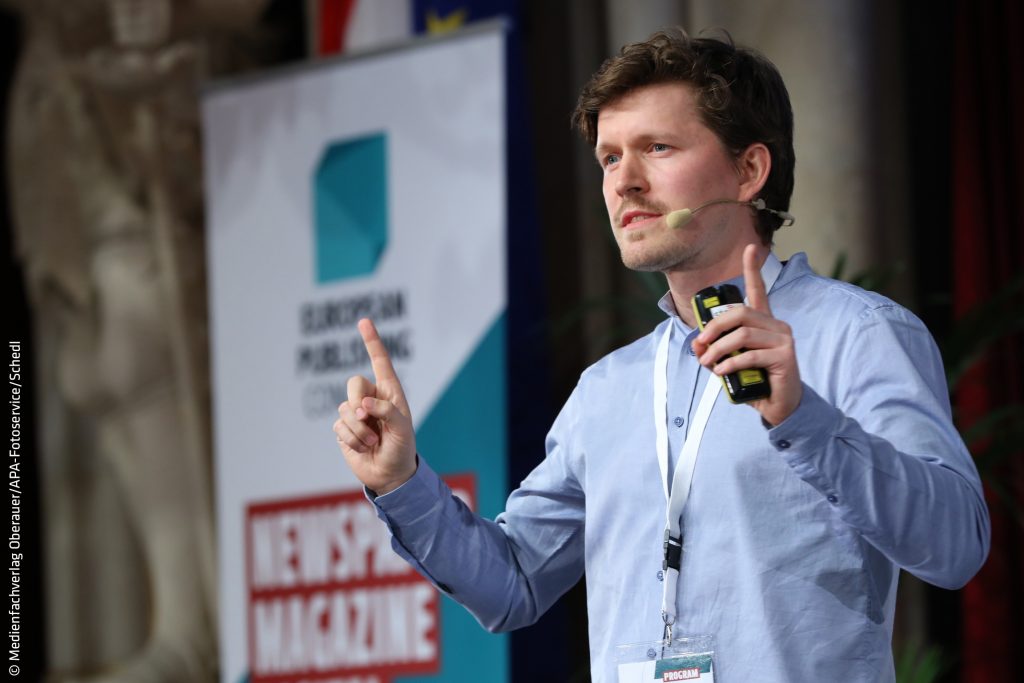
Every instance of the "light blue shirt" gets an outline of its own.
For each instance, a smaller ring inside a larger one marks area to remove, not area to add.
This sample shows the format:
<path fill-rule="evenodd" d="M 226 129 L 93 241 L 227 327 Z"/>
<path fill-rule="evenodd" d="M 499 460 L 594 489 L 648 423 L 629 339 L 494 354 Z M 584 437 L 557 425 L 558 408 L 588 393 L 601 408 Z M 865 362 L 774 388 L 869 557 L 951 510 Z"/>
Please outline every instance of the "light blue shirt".
<path fill-rule="evenodd" d="M 801 253 L 786 264 L 768 298 L 774 315 L 792 326 L 803 387 L 802 403 L 785 422 L 768 430 L 752 407 L 732 404 L 720 392 L 700 445 L 690 495 L 682 516 L 684 535 L 675 635 L 713 634 L 716 638 L 716 681 L 893 681 L 891 637 L 899 568 L 940 587 L 959 588 L 974 575 L 987 556 L 991 528 L 977 472 L 953 424 L 941 360 L 930 334 L 912 313 L 880 295 L 815 275 Z M 616 681 L 615 646 L 661 638 L 662 546 L 666 506 L 655 448 L 652 383 L 655 348 L 666 325 L 678 325 L 670 346 L 668 413 L 671 458 L 676 459 L 708 374 L 689 351 L 695 332 L 681 323 L 667 295 L 660 305 L 670 315 L 652 334 L 612 353 L 585 371 L 546 439 L 547 456 L 508 499 L 506 510 L 493 523 L 469 513 L 422 459 L 415 477 L 398 489 L 373 500 L 391 530 L 394 548 L 440 589 L 465 606 L 487 630 L 502 631 L 530 625 L 586 572 L 592 678 L 596 683 Z"/>

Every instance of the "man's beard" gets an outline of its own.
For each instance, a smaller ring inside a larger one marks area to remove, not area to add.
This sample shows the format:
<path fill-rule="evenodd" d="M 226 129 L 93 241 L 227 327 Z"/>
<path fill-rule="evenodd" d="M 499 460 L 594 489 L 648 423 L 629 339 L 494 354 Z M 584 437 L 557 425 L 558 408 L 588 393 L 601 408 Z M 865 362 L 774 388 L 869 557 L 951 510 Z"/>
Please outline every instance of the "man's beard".
<path fill-rule="evenodd" d="M 624 242 L 620 244 L 620 254 L 623 264 L 629 269 L 642 272 L 665 272 L 689 261 L 694 257 L 692 245 L 677 240 L 669 239 L 662 241 L 655 239 L 650 235 L 633 235 L 626 233 L 621 236 Z M 641 245 L 649 248 L 636 249 L 636 242 L 646 242 L 654 244 Z M 632 241 L 634 249 L 629 248 Z M 671 238 L 671 234 L 663 236 Z"/>
<path fill-rule="evenodd" d="M 671 231 L 667 234 L 663 234 L 667 227 L 652 226 L 640 234 L 626 231 L 621 227 L 616 227 L 616 235 L 620 250 L 620 257 L 627 268 L 642 272 L 661 272 L 674 266 L 681 260 L 687 258 L 687 246 L 672 239 Z M 614 226 L 621 226 L 622 217 L 629 211 L 642 211 L 661 215 L 661 221 L 671 210 L 660 203 L 649 201 L 642 197 L 637 197 L 621 205 L 614 218 Z M 652 249 L 630 250 L 626 248 L 630 243 L 648 242 Z M 659 230 L 655 235 L 650 230 Z"/>

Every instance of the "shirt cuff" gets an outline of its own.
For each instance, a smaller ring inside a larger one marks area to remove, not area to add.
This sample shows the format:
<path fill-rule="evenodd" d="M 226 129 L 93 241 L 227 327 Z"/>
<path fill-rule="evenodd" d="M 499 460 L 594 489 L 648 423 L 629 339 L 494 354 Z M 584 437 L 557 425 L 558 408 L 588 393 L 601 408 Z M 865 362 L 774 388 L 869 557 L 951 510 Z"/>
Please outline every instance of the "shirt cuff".
<path fill-rule="evenodd" d="M 379 494 L 375 491 L 364 485 L 363 488 L 364 494 L 370 502 L 372 502 L 382 495 L 388 495 L 386 494 Z M 420 458 L 417 452 L 415 455 L 417 469 L 420 463 Z M 394 489 L 393 488 L 392 492 L 405 485 L 409 480 L 405 482 Z M 414 474 L 415 476 L 415 469 Z"/>
<path fill-rule="evenodd" d="M 378 495 L 370 489 L 363 487 L 367 498 L 376 508 L 378 517 L 387 523 L 392 530 L 416 523 L 436 508 L 446 494 L 447 487 L 441 479 L 424 460 L 417 455 L 417 469 L 411 478 L 395 489 L 383 495 Z"/>
<path fill-rule="evenodd" d="M 768 436 L 772 446 L 794 464 L 801 461 L 822 450 L 842 419 L 841 412 L 822 398 L 812 389 L 804 383 L 801 400 L 796 409 L 781 423 L 768 429 Z"/>

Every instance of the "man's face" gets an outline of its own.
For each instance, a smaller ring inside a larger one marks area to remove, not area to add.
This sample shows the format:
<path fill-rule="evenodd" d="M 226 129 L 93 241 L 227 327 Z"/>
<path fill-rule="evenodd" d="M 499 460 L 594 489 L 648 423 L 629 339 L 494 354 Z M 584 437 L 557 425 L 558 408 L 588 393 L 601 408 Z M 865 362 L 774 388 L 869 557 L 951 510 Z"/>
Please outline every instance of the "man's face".
<path fill-rule="evenodd" d="M 640 271 L 662 271 L 706 269 L 727 261 L 744 243 L 751 224 L 749 209 L 733 205 L 716 205 L 703 210 L 684 226 L 671 230 L 663 217 L 675 209 L 694 208 L 712 199 L 741 199 L 740 177 L 734 161 L 715 134 L 705 126 L 696 108 L 692 88 L 684 83 L 664 83 L 635 89 L 599 111 L 596 154 L 604 172 L 603 193 L 612 227 L 625 266 Z"/>

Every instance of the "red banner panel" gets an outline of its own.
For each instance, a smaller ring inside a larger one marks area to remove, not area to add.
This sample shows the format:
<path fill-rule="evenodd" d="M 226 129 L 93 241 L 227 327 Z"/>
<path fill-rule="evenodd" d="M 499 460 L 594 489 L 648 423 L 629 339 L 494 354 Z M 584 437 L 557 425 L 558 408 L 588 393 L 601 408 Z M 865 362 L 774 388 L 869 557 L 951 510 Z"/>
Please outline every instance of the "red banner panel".
<path fill-rule="evenodd" d="M 245 527 L 250 683 L 386 683 L 394 676 L 436 674 L 440 664 L 441 627 L 438 592 L 390 548 L 390 534 L 360 490 L 348 492 L 258 503 L 247 506 Z M 476 508 L 475 475 L 466 474 L 444 477 L 451 488 L 472 509 Z"/>

